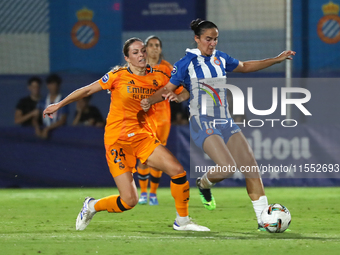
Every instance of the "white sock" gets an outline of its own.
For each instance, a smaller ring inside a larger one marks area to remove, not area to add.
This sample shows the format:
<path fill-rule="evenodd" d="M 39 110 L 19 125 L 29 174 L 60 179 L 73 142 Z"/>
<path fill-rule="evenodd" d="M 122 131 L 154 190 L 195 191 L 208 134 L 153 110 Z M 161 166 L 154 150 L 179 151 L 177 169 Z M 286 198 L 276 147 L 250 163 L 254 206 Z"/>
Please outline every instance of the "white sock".
<path fill-rule="evenodd" d="M 260 200 L 252 201 L 253 206 L 257 219 L 258 223 L 260 224 L 262 223 L 260 217 L 260 216 L 264 208 L 266 208 L 268 205 L 268 201 L 266 196 L 262 196 L 258 199 Z"/>
<path fill-rule="evenodd" d="M 208 189 L 212 188 L 215 184 L 215 183 L 210 182 L 207 176 L 207 172 L 208 173 L 207 171 L 201 178 L 200 183 L 200 187 L 204 189 Z"/>
<path fill-rule="evenodd" d="M 181 217 L 176 211 L 176 221 L 180 226 L 183 225 L 187 224 L 191 221 L 190 220 L 189 216 Z"/>
<path fill-rule="evenodd" d="M 97 212 L 94 207 L 94 205 L 100 200 L 91 200 L 88 205 L 88 207 L 91 213 Z"/>

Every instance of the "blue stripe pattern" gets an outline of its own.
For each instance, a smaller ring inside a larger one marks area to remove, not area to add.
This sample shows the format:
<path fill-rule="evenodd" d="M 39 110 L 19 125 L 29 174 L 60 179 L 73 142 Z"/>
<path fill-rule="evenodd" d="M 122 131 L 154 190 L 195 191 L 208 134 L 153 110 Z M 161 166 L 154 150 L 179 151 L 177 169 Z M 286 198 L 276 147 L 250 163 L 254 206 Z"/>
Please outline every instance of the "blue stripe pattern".
<path fill-rule="evenodd" d="M 49 4 L 48 0 L 24 0 L 26 1 L 18 0 L 0 0 L 0 34 L 25 34 L 32 33 L 36 34 L 49 33 Z"/>
<path fill-rule="evenodd" d="M 339 23 L 335 20 L 330 19 L 323 24 L 322 29 L 324 35 L 330 38 L 333 38 L 337 36 L 340 30 L 340 28 Z"/>
<path fill-rule="evenodd" d="M 213 77 L 217 77 L 217 73 L 215 69 L 215 66 L 214 68 L 210 61 L 209 59 L 209 61 L 205 61 L 205 63 L 208 67 L 212 76 Z"/>
<path fill-rule="evenodd" d="M 78 30 L 76 36 L 78 40 L 84 44 L 88 44 L 89 43 L 93 40 L 94 34 L 94 32 L 92 28 L 88 26 L 81 26 Z"/>
<path fill-rule="evenodd" d="M 220 108 L 221 106 L 218 98 L 214 92 L 214 97 L 217 104 L 218 105 L 214 106 L 214 116 L 221 116 Z M 217 93 L 220 93 L 220 89 L 215 89 Z"/>
<path fill-rule="evenodd" d="M 194 66 L 196 73 L 197 78 L 204 78 L 204 75 L 201 67 L 199 66 L 198 65 L 198 61 L 197 57 L 196 57 L 192 59 L 192 62 Z"/>
<path fill-rule="evenodd" d="M 214 86 L 217 93 L 223 92 L 221 96 L 222 107 L 216 94 L 207 87 L 199 84 L 199 80 L 206 79 L 204 82 L 209 85 L 210 81 L 215 84 L 215 78 L 216 80 L 216 85 L 221 85 L 226 83 L 226 75 L 227 71 L 233 71 L 238 66 L 239 62 L 238 60 L 231 57 L 225 53 L 216 50 L 215 54 L 209 57 L 202 56 L 197 48 L 196 49 L 188 50 L 186 56 L 174 64 L 179 71 L 172 74 L 170 81 L 177 85 L 182 81 L 185 81 L 186 86 L 191 95 L 189 103 L 191 107 L 190 112 L 191 115 L 201 115 L 202 110 L 201 108 L 202 104 L 201 100 L 203 95 L 208 94 L 206 95 L 207 103 L 207 109 L 206 114 L 212 117 L 223 118 L 228 116 L 227 90 L 223 88 L 216 88 L 219 86 Z M 201 88 L 209 91 L 213 96 L 217 104 L 215 107 L 213 101 L 210 97 L 210 94 L 205 92 Z M 220 64 L 215 62 L 213 63 L 209 61 L 214 57 L 220 61 Z M 204 63 L 199 63 L 198 59 L 204 59 Z M 208 77 L 204 77 L 205 73 Z M 221 62 L 223 58 L 224 62 Z"/>
<path fill-rule="evenodd" d="M 216 57 L 220 62 L 221 63 L 220 66 L 223 76 L 226 76 L 225 67 L 223 64 L 222 60 L 221 62 L 221 57 L 218 53 L 215 55 Z M 225 61 L 226 62 L 227 62 L 226 58 Z"/>

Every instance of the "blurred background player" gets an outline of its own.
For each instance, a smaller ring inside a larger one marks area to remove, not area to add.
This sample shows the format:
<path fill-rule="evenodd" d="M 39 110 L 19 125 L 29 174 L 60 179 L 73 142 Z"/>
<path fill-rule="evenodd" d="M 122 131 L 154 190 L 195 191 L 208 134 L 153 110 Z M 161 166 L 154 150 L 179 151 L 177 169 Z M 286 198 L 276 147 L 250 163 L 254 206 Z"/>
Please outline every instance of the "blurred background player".
<path fill-rule="evenodd" d="M 105 122 L 102 116 L 102 115 L 97 107 L 93 105 L 90 105 L 90 101 L 92 96 L 88 96 L 81 99 L 77 101 L 76 106 L 76 111 L 74 119 L 72 123 L 73 126 L 81 125 L 85 126 L 89 126 L 102 127 L 105 125 Z"/>
<path fill-rule="evenodd" d="M 147 191 L 149 180 L 150 178 L 150 184 L 149 205 L 158 205 L 157 191 L 162 173 L 162 171 L 159 171 L 140 163 L 140 160 L 137 167 L 139 183 L 141 189 L 141 193 L 139 201 L 139 204 L 147 204 Z M 147 62 L 151 67 L 159 70 L 165 73 L 170 77 L 173 66 L 170 63 L 163 59 L 162 48 L 162 43 L 161 39 L 154 35 L 150 35 L 145 41 L 145 43 L 147 54 Z M 156 134 L 162 145 L 166 146 L 167 140 L 170 132 L 171 124 L 171 117 L 170 102 L 166 100 L 162 102 L 158 103 L 155 107 L 155 117 L 157 124 L 157 129 Z M 180 93 L 184 87 L 180 87 L 175 93 Z"/>
<path fill-rule="evenodd" d="M 90 197 L 86 198 L 76 221 L 76 230 L 83 230 L 87 227 L 93 217 L 97 212 L 104 211 L 119 213 L 132 209 L 138 203 L 138 194 L 133 175 L 137 159 L 151 166 L 164 171 L 171 177 L 170 187 L 172 195 L 175 201 L 176 218 L 172 228 L 176 230 L 201 231 L 211 231 L 207 228 L 193 223 L 188 216 L 189 198 L 189 184 L 183 167 L 173 155 L 158 140 L 155 134 L 156 128 L 153 118 L 154 112 L 145 113 L 140 106 L 140 99 L 151 95 L 168 82 L 169 78 L 165 73 L 152 68 L 146 64 L 146 52 L 144 44 L 139 38 L 131 38 L 124 43 L 123 51 L 128 67 L 118 67 L 107 73 L 101 79 L 74 91 L 63 100 L 58 103 L 50 105 L 45 109 L 43 114 L 52 117 L 54 113 L 70 103 L 100 91 L 109 89 L 111 93 L 111 103 L 106 125 L 104 139 L 107 162 L 120 194 L 97 199 Z"/>
<path fill-rule="evenodd" d="M 233 97 L 232 95 L 228 90 L 227 95 L 227 100 L 229 112 L 231 116 L 231 117 L 234 121 L 236 123 L 243 123 L 243 121 L 246 121 L 246 116 L 245 114 L 241 115 L 234 115 L 233 102 Z"/>
<path fill-rule="evenodd" d="M 39 114 L 39 110 L 37 109 L 37 105 L 41 97 L 41 93 L 40 95 L 42 81 L 39 77 L 35 76 L 31 77 L 28 81 L 27 87 L 30 93 L 30 95 L 26 97 L 20 99 L 16 106 L 15 114 L 14 119 L 15 124 L 19 124 L 22 126 L 33 126 L 34 124 L 34 118 L 38 118 L 40 124 L 41 122 L 41 115 Z"/>
<path fill-rule="evenodd" d="M 60 102 L 63 98 L 60 92 L 60 88 L 62 81 L 61 77 L 56 74 L 50 74 L 46 79 L 46 83 L 48 91 L 48 94 L 45 99 L 41 100 L 38 104 L 38 109 L 42 112 L 48 105 L 53 104 Z M 36 134 L 43 139 L 47 139 L 49 135 L 50 131 L 51 131 L 66 124 L 67 120 L 68 112 L 68 107 L 64 107 L 54 113 L 53 118 L 43 118 L 43 124 L 41 128 L 37 129 Z"/>

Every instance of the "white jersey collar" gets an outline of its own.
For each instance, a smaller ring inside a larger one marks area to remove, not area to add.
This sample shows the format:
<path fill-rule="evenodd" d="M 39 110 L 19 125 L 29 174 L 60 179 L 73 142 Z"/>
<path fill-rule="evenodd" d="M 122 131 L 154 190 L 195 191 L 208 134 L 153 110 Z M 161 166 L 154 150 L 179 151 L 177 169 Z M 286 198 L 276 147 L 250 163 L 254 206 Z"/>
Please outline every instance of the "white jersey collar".
<path fill-rule="evenodd" d="M 201 52 L 198 48 L 192 49 L 187 48 L 186 51 L 187 52 L 194 54 L 198 56 L 203 56 L 201 53 Z M 213 53 L 210 57 L 215 55 L 216 52 L 216 48 L 213 52 Z M 204 57 L 206 57 L 205 55 Z"/>

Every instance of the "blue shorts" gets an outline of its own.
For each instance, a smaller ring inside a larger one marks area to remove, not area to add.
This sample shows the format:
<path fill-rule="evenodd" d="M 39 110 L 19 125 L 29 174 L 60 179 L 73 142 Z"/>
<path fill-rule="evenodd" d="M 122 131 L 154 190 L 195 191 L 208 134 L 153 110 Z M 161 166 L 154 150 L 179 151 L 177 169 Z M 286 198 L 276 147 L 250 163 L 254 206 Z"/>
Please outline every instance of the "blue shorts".
<path fill-rule="evenodd" d="M 234 123 L 232 118 L 220 119 L 216 119 L 215 117 L 205 116 L 191 116 L 189 123 L 190 125 L 190 133 L 191 137 L 197 146 L 203 150 L 203 144 L 206 138 L 212 135 L 217 135 L 221 136 L 225 143 L 227 143 L 229 139 L 233 134 L 241 131 L 241 129 Z"/>

